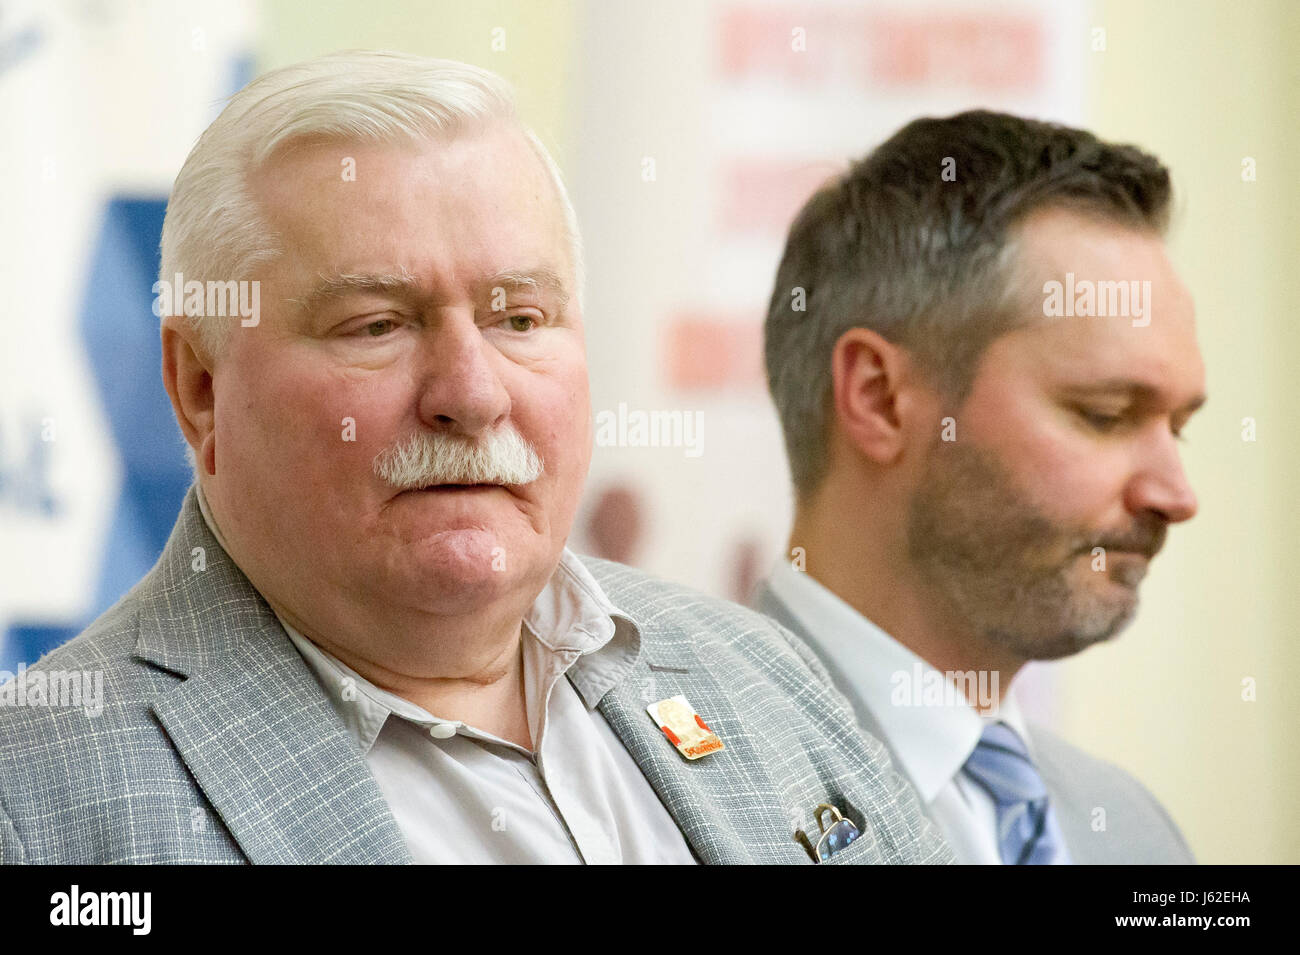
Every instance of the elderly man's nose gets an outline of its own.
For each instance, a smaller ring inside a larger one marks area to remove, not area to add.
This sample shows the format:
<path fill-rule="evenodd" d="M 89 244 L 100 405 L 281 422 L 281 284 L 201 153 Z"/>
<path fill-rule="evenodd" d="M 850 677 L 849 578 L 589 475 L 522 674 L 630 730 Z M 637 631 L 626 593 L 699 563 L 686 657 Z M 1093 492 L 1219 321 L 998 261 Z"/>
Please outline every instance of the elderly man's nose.
<path fill-rule="evenodd" d="M 495 351 L 472 320 L 451 320 L 428 332 L 428 341 L 422 343 L 420 372 L 421 380 L 420 415 L 430 426 L 465 433 L 474 433 L 493 426 L 506 416 L 510 409 L 510 397 L 497 371 L 494 359 Z"/>

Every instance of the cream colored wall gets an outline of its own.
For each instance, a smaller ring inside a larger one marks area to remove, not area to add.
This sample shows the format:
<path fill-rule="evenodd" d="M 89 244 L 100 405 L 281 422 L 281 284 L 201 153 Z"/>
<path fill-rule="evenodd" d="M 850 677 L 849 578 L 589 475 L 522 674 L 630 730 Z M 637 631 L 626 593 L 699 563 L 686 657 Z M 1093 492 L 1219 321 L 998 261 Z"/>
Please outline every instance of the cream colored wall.
<path fill-rule="evenodd" d="M 1300 709 L 1292 675 L 1300 667 L 1295 570 L 1300 552 L 1300 511 L 1294 503 L 1300 459 L 1294 435 L 1300 342 L 1295 305 L 1300 301 L 1300 128 L 1300 5 L 1287 0 L 1234 3 L 1211 0 L 1113 0 L 1096 5 L 1092 24 L 1106 30 L 1106 52 L 1090 53 L 1090 124 L 1102 136 L 1140 143 L 1167 161 L 1176 180 L 1179 211 L 1171 236 L 1172 253 L 1197 301 L 1200 341 L 1207 366 L 1209 403 L 1186 432 L 1185 464 L 1200 497 L 1200 514 L 1189 524 L 1173 529 L 1145 585 L 1139 620 L 1118 641 L 1061 665 L 1065 735 L 1134 771 L 1165 802 L 1203 863 L 1300 862 Z M 1257 420 L 1257 442 L 1242 441 L 1242 418 Z M 1242 182 L 1242 158 L 1256 160 L 1257 182 Z M 1243 701 L 1243 680 L 1255 680 L 1256 702 Z"/>
<path fill-rule="evenodd" d="M 459 60 L 497 71 L 514 85 L 521 113 L 548 146 L 562 167 L 567 168 L 571 144 L 569 131 L 570 65 L 577 54 L 573 47 L 576 0 L 472 0 L 263 0 L 261 27 L 256 55 L 259 72 L 339 49 L 388 49 Z M 504 51 L 492 48 L 498 27 L 504 31 Z"/>

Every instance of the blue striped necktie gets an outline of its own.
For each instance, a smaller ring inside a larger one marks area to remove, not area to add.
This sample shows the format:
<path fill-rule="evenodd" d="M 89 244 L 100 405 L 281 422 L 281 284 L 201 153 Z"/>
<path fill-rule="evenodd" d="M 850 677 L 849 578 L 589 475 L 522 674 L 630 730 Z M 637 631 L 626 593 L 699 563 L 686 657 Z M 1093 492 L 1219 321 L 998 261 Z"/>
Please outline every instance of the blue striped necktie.
<path fill-rule="evenodd" d="M 1003 723 L 993 723 L 986 727 L 964 770 L 971 779 L 985 790 L 995 803 L 999 852 L 1004 864 L 1051 864 L 1059 854 L 1068 861 L 1066 849 L 1050 805 L 1045 783 L 1030 759 L 1026 746 L 1014 730 Z"/>

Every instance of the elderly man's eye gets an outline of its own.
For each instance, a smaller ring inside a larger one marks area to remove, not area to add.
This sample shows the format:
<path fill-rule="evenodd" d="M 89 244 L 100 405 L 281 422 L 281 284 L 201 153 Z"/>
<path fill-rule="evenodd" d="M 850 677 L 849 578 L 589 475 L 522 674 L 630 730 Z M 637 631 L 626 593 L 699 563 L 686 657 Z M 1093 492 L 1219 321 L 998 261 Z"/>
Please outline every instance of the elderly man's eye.
<path fill-rule="evenodd" d="M 504 320 L 512 331 L 521 332 L 527 332 L 532 330 L 538 326 L 539 322 L 532 316 L 524 314 L 520 314 L 510 316 Z"/>
<path fill-rule="evenodd" d="M 363 332 L 368 337 L 382 337 L 395 326 L 395 322 L 390 319 L 380 319 L 372 322 L 363 327 Z"/>

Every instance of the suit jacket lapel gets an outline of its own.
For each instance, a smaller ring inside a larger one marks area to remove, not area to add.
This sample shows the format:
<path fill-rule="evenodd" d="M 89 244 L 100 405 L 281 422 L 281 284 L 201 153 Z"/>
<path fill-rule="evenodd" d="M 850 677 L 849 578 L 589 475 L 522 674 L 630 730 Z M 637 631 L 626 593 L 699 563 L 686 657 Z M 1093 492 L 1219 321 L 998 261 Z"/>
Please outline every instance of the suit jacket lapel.
<path fill-rule="evenodd" d="M 778 840 L 779 827 L 760 823 L 760 814 L 769 814 L 784 801 L 761 757 L 753 751 L 741 722 L 730 701 L 684 635 L 656 632 L 641 626 L 642 648 L 632 673 L 601 699 L 598 707 L 671 814 L 699 860 L 705 864 L 792 863 L 808 862 L 805 853 L 793 840 Z M 696 760 L 685 759 L 655 725 L 645 708 L 650 704 L 679 694 L 685 696 L 724 744 L 724 749 Z"/>
<path fill-rule="evenodd" d="M 245 854 L 254 863 L 391 863 L 412 861 L 408 848 L 379 788 L 309 668 L 292 645 L 267 604 L 219 546 L 203 520 L 192 488 L 159 564 L 157 584 L 142 615 L 136 657 L 188 678 L 154 700 L 153 710 L 203 792 Z M 196 570 L 190 554 L 202 547 L 207 567 Z"/>
<path fill-rule="evenodd" d="M 1027 728 L 1036 765 L 1048 791 L 1061 832 L 1074 864 L 1082 865 L 1101 864 L 1118 861 L 1106 858 L 1104 853 L 1097 854 L 1094 850 L 1105 844 L 1090 828 L 1091 806 L 1101 804 L 1079 791 L 1083 787 L 1067 785 L 1066 781 L 1070 776 L 1069 767 L 1059 765 L 1053 757 L 1055 749 L 1031 723 Z"/>
<path fill-rule="evenodd" d="M 264 653 L 254 652 L 229 659 L 175 687 L 155 702 L 154 711 L 198 784 L 248 858 L 255 863 L 409 863 L 407 846 L 375 781 L 295 649 L 282 637 Z"/>

